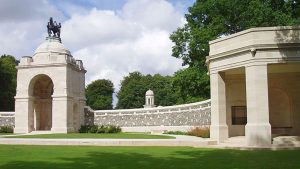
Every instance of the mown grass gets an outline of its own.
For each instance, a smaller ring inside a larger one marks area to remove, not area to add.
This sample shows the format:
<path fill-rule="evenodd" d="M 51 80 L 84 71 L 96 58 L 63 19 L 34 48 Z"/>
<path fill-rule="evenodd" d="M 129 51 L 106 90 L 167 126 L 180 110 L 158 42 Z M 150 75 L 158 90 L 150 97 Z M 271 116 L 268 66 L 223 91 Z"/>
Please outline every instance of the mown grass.
<path fill-rule="evenodd" d="M 30 135 L 12 136 L 8 136 L 8 138 L 38 138 L 57 139 L 82 139 L 86 138 L 101 139 L 173 139 L 176 137 L 161 135 L 152 135 L 144 133 L 99 133 L 71 133 L 69 134 L 46 134 Z"/>
<path fill-rule="evenodd" d="M 211 149 L 184 147 L 104 147 L 82 146 L 45 146 L 11 145 L 0 145 L 0 168 L 3 169 L 102 169 L 189 169 L 263 169 L 293 169 L 300 168 L 300 150 L 286 150 L 276 151 L 266 150 L 254 151 L 219 149 Z"/>

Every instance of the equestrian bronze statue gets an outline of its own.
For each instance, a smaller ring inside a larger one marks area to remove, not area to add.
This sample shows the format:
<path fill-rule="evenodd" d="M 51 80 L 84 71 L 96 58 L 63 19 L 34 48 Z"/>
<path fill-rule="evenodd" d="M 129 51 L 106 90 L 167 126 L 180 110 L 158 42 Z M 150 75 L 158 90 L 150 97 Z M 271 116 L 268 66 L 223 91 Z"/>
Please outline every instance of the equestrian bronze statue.
<path fill-rule="evenodd" d="M 47 25 L 48 35 L 50 37 L 56 37 L 60 39 L 61 25 L 61 23 L 57 24 L 57 22 L 52 20 L 54 19 L 51 17 L 50 18 L 50 19 Z"/>

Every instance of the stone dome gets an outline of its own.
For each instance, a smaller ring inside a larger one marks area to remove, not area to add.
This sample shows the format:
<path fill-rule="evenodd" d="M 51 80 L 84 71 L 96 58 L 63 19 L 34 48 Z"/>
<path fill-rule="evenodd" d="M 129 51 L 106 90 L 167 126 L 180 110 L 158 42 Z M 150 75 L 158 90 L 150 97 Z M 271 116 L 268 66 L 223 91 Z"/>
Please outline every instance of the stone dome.
<path fill-rule="evenodd" d="M 71 55 L 70 51 L 62 44 L 59 38 L 53 37 L 47 37 L 45 41 L 35 50 L 34 55 L 42 53 L 55 53 Z"/>
<path fill-rule="evenodd" d="M 153 91 L 149 89 L 146 93 L 146 96 L 154 96 L 154 92 Z"/>

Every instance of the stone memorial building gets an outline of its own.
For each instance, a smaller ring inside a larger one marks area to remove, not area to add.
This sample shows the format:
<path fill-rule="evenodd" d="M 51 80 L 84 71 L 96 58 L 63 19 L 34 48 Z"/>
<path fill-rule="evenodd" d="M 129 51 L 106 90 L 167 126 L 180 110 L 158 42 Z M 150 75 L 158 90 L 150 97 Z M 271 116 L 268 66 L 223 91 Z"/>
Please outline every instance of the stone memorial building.
<path fill-rule="evenodd" d="M 207 58 L 207 62 L 209 69 L 211 92 L 211 138 L 216 139 L 221 142 L 225 141 L 228 137 L 239 136 L 246 136 L 246 146 L 254 146 L 267 147 L 271 145 L 272 138 L 281 135 L 300 135 L 300 27 L 265 27 L 261 28 L 253 28 L 231 35 L 210 42 L 210 54 Z"/>
<path fill-rule="evenodd" d="M 60 25 L 54 25 L 52 18 L 48 24 L 48 31 L 49 35 L 46 39 L 35 51 L 32 57 L 28 56 L 22 57 L 18 66 L 17 67 L 17 92 L 15 98 L 15 124 L 14 133 L 28 133 L 34 131 L 48 131 L 58 133 L 65 133 L 77 131 L 84 120 L 83 114 L 85 103 L 85 96 L 84 92 L 85 88 L 85 75 L 86 71 L 81 60 L 75 60 L 68 49 L 62 44 L 60 37 Z"/>

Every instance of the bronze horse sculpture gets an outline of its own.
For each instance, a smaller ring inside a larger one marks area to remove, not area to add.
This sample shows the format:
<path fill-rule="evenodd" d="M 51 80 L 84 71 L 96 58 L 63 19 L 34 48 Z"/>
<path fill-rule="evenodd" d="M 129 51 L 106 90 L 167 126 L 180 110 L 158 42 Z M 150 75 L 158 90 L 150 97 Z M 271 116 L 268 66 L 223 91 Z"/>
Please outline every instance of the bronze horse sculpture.
<path fill-rule="evenodd" d="M 60 39 L 61 23 L 57 24 L 55 20 L 54 23 L 52 17 L 50 17 L 50 19 L 47 25 L 48 35 L 50 37 L 58 37 Z"/>

